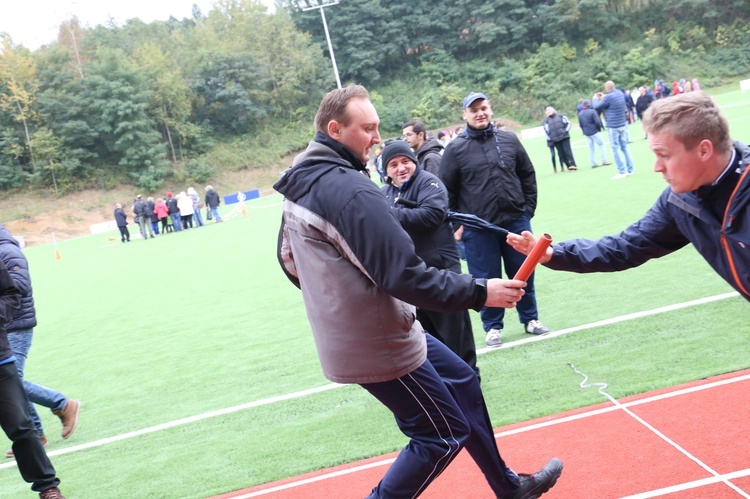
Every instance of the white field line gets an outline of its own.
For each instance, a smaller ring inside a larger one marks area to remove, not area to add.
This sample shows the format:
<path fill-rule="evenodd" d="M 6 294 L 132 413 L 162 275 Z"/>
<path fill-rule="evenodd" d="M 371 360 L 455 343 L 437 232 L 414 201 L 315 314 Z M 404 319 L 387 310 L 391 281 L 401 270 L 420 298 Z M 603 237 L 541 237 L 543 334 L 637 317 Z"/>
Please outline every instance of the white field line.
<path fill-rule="evenodd" d="M 604 408 L 585 412 L 562 418 L 530 425 L 507 431 L 496 433 L 495 438 L 518 434 L 611 412 L 618 411 L 623 407 L 631 407 L 645 404 L 738 382 L 750 380 L 750 374 L 678 390 L 626 403 L 619 406 L 611 406 Z M 232 499 L 245 499 L 262 496 L 276 492 L 293 488 L 328 479 L 358 472 L 372 468 L 391 464 L 396 458 L 388 458 L 363 465 L 320 475 L 236 496 L 232 496 Z M 744 476 L 750 473 L 746 470 L 724 475 L 720 477 L 713 477 L 691 483 L 709 484 Z M 700 486 L 685 484 L 674 487 L 685 487 L 685 489 Z M 638 499 L 656 496 L 631 496 Z"/>
<path fill-rule="evenodd" d="M 329 384 L 288 394 L 271 397 L 231 407 L 208 412 L 113 436 L 74 446 L 48 452 L 51 457 L 97 447 L 165 430 L 211 418 L 225 415 L 244 410 L 294 399 L 340 387 L 345 385 L 331 383 Z M 545 335 L 531 337 L 505 344 L 500 347 L 485 348 L 477 350 L 477 354 L 483 354 L 493 350 L 512 347 L 536 341 L 540 341 L 570 333 L 662 313 L 738 296 L 738 292 L 732 292 L 641 312 L 621 316 L 575 327 L 549 333 Z M 15 460 L 0 464 L 0 469 L 15 467 Z"/>
<path fill-rule="evenodd" d="M 702 487 L 713 484 L 750 476 L 750 469 L 746 469 L 714 477 L 707 478 L 651 491 L 624 497 L 620 499 L 646 499 L 696 488 Z M 743 492 L 738 492 L 747 499 L 750 495 Z"/>

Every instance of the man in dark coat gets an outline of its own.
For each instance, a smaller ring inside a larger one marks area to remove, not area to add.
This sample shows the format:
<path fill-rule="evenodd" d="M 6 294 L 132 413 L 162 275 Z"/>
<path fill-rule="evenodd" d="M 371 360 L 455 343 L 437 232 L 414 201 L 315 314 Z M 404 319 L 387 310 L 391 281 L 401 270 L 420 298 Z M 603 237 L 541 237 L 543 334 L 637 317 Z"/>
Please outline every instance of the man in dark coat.
<path fill-rule="evenodd" d="M 424 124 L 416 120 L 412 120 L 404 124 L 402 131 L 405 140 L 416 154 L 418 166 L 423 170 L 432 174 L 438 176 L 442 157 L 443 146 L 435 139 L 428 139 Z"/>
<path fill-rule="evenodd" d="M 172 192 L 167 192 L 166 197 L 166 202 L 168 209 L 168 213 L 172 223 L 174 231 L 181 231 L 182 229 L 181 219 L 180 212 L 177 201 Z"/>
<path fill-rule="evenodd" d="M 205 187 L 206 194 L 205 195 L 205 204 L 213 218 L 216 223 L 223 221 L 219 212 L 218 208 L 221 201 L 220 197 L 218 193 L 210 184 Z"/>
<path fill-rule="evenodd" d="M 587 140 L 589 147 L 591 168 L 595 168 L 604 165 L 612 164 L 608 161 L 601 132 L 603 126 L 597 113 L 592 108 L 590 99 L 584 100 L 582 110 L 578 113 L 579 120 L 579 124 L 583 133 Z M 596 163 L 596 149 L 597 145 L 600 151 L 601 163 Z"/>

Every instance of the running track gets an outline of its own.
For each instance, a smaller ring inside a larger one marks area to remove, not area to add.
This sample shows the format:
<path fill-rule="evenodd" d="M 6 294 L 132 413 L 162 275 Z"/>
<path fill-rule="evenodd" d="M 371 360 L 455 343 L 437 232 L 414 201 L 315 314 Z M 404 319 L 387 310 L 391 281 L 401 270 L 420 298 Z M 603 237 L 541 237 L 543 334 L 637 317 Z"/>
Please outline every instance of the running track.
<path fill-rule="evenodd" d="M 561 458 L 565 466 L 562 476 L 555 487 L 543 498 L 586 499 L 628 498 L 641 499 L 656 497 L 671 499 L 725 499 L 750 498 L 750 369 L 618 400 L 612 399 L 598 405 L 496 429 L 496 437 L 503 456 L 519 471 L 527 472 L 539 469 L 551 455 Z M 397 454 L 391 454 L 219 496 L 214 499 L 262 498 L 267 499 L 340 499 L 363 498 L 379 480 Z M 491 499 L 495 497 L 465 450 L 421 497 L 428 499 Z M 601 387 L 585 385 L 581 390 L 596 390 Z"/>

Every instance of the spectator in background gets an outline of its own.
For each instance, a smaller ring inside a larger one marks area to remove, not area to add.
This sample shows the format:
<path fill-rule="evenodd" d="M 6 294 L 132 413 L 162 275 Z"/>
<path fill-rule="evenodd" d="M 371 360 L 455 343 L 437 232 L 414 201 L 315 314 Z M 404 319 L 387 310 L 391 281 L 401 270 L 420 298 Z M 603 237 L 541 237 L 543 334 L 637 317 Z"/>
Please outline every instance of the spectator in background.
<path fill-rule="evenodd" d="M 156 201 L 154 210 L 157 218 L 161 223 L 162 235 L 172 231 L 171 224 L 168 223 L 169 219 L 169 210 L 167 204 L 163 198 L 158 198 Z"/>
<path fill-rule="evenodd" d="M 169 215 L 172 222 L 173 230 L 176 231 L 181 231 L 182 229 L 181 217 L 178 202 L 176 198 L 174 197 L 172 192 L 167 192 L 166 205 L 167 203 L 168 211 Z"/>
<path fill-rule="evenodd" d="M 495 129 L 491 121 L 493 109 L 484 93 L 473 92 L 464 99 L 463 116 L 467 123 L 467 131 L 455 139 L 445 150 L 441 166 L 441 178 L 448 192 L 449 208 L 454 211 L 475 215 L 512 232 L 530 229 L 537 202 L 537 187 L 534 168 L 526 151 L 515 133 Z M 480 278 L 500 278 L 503 267 L 509 279 L 517 273 L 525 258 L 509 246 L 503 235 L 464 228 L 462 234 L 455 236 L 463 240 L 470 274 Z M 517 311 L 525 333 L 537 335 L 544 334 L 550 331 L 540 320 L 535 296 L 533 272 L 527 281 L 526 292 L 517 304 Z M 504 326 L 504 307 L 483 307 L 480 312 L 488 346 L 498 346 L 502 344 L 501 332 Z"/>
<path fill-rule="evenodd" d="M 136 220 L 139 225 L 141 234 L 144 240 L 147 240 L 149 235 L 154 238 L 153 230 L 151 224 L 151 216 L 152 212 L 149 208 L 147 201 L 143 200 L 140 194 L 136 196 L 136 200 L 133 206 L 133 211 L 136 216 Z"/>
<path fill-rule="evenodd" d="M 130 236 L 129 231 L 127 225 L 127 216 L 123 209 L 121 203 L 115 203 L 114 218 L 121 235 L 121 242 L 130 242 Z"/>
<path fill-rule="evenodd" d="M 218 209 L 221 202 L 221 199 L 218 193 L 210 184 L 205 187 L 205 203 L 213 218 L 215 223 L 218 223 L 223 221 L 220 214 Z"/>
<path fill-rule="evenodd" d="M 636 103 L 636 109 L 637 115 L 639 120 L 643 121 L 643 116 L 646 111 L 650 106 L 655 99 L 654 95 L 649 93 L 646 88 L 647 87 L 643 86 L 639 88 L 639 97 Z M 647 135 L 644 137 L 647 138 Z"/>
<path fill-rule="evenodd" d="M 556 175 L 557 171 L 556 154 L 556 149 L 554 144 L 548 136 L 546 142 L 551 154 L 551 161 L 553 166 L 553 170 Z M 561 157 L 560 160 L 561 172 L 565 172 L 565 166 Z"/>
<path fill-rule="evenodd" d="M 605 83 L 606 96 L 600 92 L 595 95 L 592 101 L 595 111 L 603 110 L 611 146 L 618 172 L 612 179 L 621 179 L 633 174 L 634 170 L 633 162 L 628 149 L 628 126 L 626 118 L 627 106 L 624 96 L 616 87 L 614 82 L 610 80 Z"/>
<path fill-rule="evenodd" d="M 590 100 L 585 99 L 582 104 L 582 110 L 578 113 L 579 122 L 582 132 L 587 140 L 589 148 L 590 163 L 592 168 L 596 168 L 603 165 L 608 165 L 612 164 L 608 161 L 601 132 L 602 128 L 602 124 L 597 113 L 592 109 Z M 596 163 L 596 150 L 598 146 L 601 163 Z"/>
<path fill-rule="evenodd" d="M 573 171 L 577 170 L 576 164 L 571 147 L 569 131 L 572 125 L 566 116 L 557 112 L 553 107 L 549 106 L 545 109 L 546 117 L 543 122 L 543 127 L 548 139 L 552 142 L 558 153 L 561 163 L 561 170 L 563 165 L 567 166 L 569 171 Z"/>
<path fill-rule="evenodd" d="M 159 218 L 155 210 L 156 205 L 155 201 L 153 197 L 148 197 L 146 202 L 149 212 L 149 220 L 154 234 L 159 235 L 159 228 L 158 226 Z"/>
<path fill-rule="evenodd" d="M 194 204 L 192 198 L 183 191 L 177 195 L 177 204 L 179 209 L 182 226 L 185 230 L 193 228 Z"/>
<path fill-rule="evenodd" d="M 193 204 L 193 217 L 195 221 L 196 227 L 200 227 L 204 225 L 202 217 L 201 208 L 204 206 L 197 192 L 193 187 L 189 187 L 187 193 Z"/>
<path fill-rule="evenodd" d="M 402 131 L 404 136 L 404 139 L 416 154 L 418 164 L 422 170 L 427 171 L 437 176 L 439 172 L 443 147 L 434 139 L 428 139 L 424 123 L 417 120 L 412 120 L 404 124 Z M 387 171 L 384 164 L 386 170 L 386 174 L 390 178 Z"/>

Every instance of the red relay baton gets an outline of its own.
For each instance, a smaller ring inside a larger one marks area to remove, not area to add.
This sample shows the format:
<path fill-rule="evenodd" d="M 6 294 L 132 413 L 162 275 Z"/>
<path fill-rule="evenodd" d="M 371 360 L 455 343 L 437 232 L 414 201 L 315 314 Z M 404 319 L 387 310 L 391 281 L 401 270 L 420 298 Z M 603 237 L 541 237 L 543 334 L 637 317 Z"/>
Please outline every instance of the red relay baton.
<path fill-rule="evenodd" d="M 535 246 L 525 260 L 513 279 L 516 280 L 526 281 L 529 277 L 552 242 L 552 237 L 545 232 L 538 240 Z"/>

